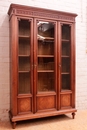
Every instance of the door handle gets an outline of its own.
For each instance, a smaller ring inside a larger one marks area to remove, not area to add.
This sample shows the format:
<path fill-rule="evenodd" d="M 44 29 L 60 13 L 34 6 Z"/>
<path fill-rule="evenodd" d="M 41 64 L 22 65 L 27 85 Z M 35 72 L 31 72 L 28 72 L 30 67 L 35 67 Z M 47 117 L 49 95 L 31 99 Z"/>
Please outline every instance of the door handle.
<path fill-rule="evenodd" d="M 59 64 L 59 67 L 61 67 L 61 64 Z"/>
<path fill-rule="evenodd" d="M 38 65 L 34 64 L 34 68 L 38 67 L 36 66 Z"/>

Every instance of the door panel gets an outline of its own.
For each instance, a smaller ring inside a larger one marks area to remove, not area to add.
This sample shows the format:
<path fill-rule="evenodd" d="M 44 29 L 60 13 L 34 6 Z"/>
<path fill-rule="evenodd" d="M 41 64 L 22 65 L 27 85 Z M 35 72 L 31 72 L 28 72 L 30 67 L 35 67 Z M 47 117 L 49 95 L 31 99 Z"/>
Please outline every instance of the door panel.
<path fill-rule="evenodd" d="M 32 104 L 31 106 L 32 102 L 32 98 L 19 98 L 18 101 L 18 114 L 28 113 L 32 111 Z"/>
<path fill-rule="evenodd" d="M 68 93 L 64 94 L 61 94 L 61 98 L 59 99 L 61 99 L 60 104 L 61 102 L 61 109 L 67 109 L 72 107 L 72 94 L 66 94 Z"/>
<path fill-rule="evenodd" d="M 56 96 L 39 96 L 41 97 L 37 97 L 37 111 L 45 110 L 49 109 L 53 109 L 56 108 Z"/>

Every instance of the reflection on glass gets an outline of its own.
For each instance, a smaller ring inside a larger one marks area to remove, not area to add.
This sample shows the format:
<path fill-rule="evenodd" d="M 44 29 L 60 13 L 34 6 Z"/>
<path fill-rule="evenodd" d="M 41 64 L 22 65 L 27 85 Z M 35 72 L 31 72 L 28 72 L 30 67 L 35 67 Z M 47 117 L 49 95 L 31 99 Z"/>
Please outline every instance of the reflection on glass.
<path fill-rule="evenodd" d="M 30 93 L 30 25 L 31 23 L 27 20 L 21 19 L 19 22 L 19 40 L 18 38 L 19 42 L 19 50 L 18 48 L 19 54 L 18 54 L 19 56 L 18 58 L 19 66 L 18 70 L 19 74 L 19 88 L 18 93 L 21 94 Z"/>
<path fill-rule="evenodd" d="M 41 22 L 41 21 L 37 23 L 38 29 L 37 40 L 38 38 L 38 55 L 53 55 L 54 53 L 54 27 L 53 23 L 47 22 Z"/>
<path fill-rule="evenodd" d="M 50 22 L 46 22 L 40 21 L 37 24 L 38 32 L 37 36 L 38 46 L 37 55 L 38 53 L 38 65 L 37 70 L 38 68 L 37 72 L 38 70 L 38 80 L 37 87 L 38 91 L 42 92 L 45 91 L 53 91 L 54 89 L 54 24 Z"/>

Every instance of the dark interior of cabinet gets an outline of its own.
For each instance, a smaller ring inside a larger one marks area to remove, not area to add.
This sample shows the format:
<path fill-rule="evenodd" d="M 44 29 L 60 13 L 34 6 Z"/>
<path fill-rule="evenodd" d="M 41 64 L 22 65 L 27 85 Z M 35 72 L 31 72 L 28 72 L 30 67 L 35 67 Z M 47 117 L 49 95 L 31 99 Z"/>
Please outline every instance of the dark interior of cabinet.
<path fill-rule="evenodd" d="M 19 55 L 30 55 L 30 39 L 23 38 L 19 38 Z"/>
<path fill-rule="evenodd" d="M 28 36 L 29 36 L 30 32 L 30 24 L 29 20 L 20 19 L 19 22 L 19 35 Z"/>
<path fill-rule="evenodd" d="M 70 90 L 71 88 L 70 89 L 71 83 L 70 84 L 71 79 L 70 81 L 71 77 L 70 79 L 70 74 L 66 74 L 68 75 L 64 74 L 66 75 L 62 74 L 61 81 L 61 88 L 64 90 Z"/>
<path fill-rule="evenodd" d="M 62 39 L 69 40 L 70 40 L 70 36 L 71 32 L 70 34 L 71 30 L 70 25 L 64 24 L 62 26 Z"/>
<path fill-rule="evenodd" d="M 38 57 L 38 70 L 54 70 L 54 57 Z"/>
<path fill-rule="evenodd" d="M 38 55 L 53 55 L 54 53 L 54 44 L 53 40 L 47 40 L 49 41 L 45 40 L 43 41 L 39 40 L 38 43 Z"/>
<path fill-rule="evenodd" d="M 70 51 L 71 53 L 70 49 L 71 51 L 70 42 L 62 42 L 62 56 L 70 56 Z"/>
<path fill-rule="evenodd" d="M 19 71 L 29 71 L 30 69 L 30 58 L 28 57 L 19 57 Z"/>
<path fill-rule="evenodd" d="M 43 91 L 41 92 L 46 91 L 54 91 L 54 83 L 55 85 L 54 80 L 54 73 L 52 72 L 46 72 L 42 73 L 44 72 L 40 73 L 42 72 L 38 73 L 38 77 L 37 86 L 38 92 L 39 92 Z"/>
<path fill-rule="evenodd" d="M 63 57 L 62 60 L 62 72 L 67 72 L 65 73 L 69 72 L 70 74 L 70 58 L 67 58 Z"/>
<path fill-rule="evenodd" d="M 23 94 L 30 93 L 30 73 L 28 72 L 26 73 L 19 73 L 19 94 Z"/>

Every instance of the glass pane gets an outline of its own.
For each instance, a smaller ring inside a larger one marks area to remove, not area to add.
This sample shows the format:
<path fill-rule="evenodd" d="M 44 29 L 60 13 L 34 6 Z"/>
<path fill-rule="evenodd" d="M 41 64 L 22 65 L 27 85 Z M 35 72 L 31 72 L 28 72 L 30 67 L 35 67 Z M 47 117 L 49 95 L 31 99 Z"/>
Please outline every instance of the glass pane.
<path fill-rule="evenodd" d="M 25 38 L 26 39 L 21 38 L 23 39 L 19 38 L 19 55 L 28 55 L 29 57 L 30 53 L 30 40 Z"/>
<path fill-rule="evenodd" d="M 31 23 L 27 20 L 21 19 L 19 22 L 19 38 L 18 36 L 19 42 L 19 46 L 18 44 L 19 48 L 18 58 L 19 66 L 18 70 L 19 74 L 19 89 L 18 93 L 21 94 L 30 93 L 30 25 Z"/>
<path fill-rule="evenodd" d="M 25 94 L 30 92 L 30 86 L 29 88 L 30 83 L 29 85 L 30 81 L 30 73 L 19 73 L 19 94 Z"/>
<path fill-rule="evenodd" d="M 38 73 L 38 91 L 43 91 L 41 92 L 48 91 L 53 91 L 54 89 L 54 73 L 51 73 L 48 72 L 44 73 Z"/>
<path fill-rule="evenodd" d="M 62 45 L 62 56 L 70 56 L 70 50 L 71 52 L 70 47 L 70 42 L 64 42 L 63 40 Z"/>
<path fill-rule="evenodd" d="M 27 20 L 21 19 L 19 22 L 19 35 L 29 36 L 30 32 L 30 22 Z"/>
<path fill-rule="evenodd" d="M 71 79 L 70 75 L 62 75 L 62 82 L 61 83 L 63 91 L 64 90 L 68 90 L 66 89 L 70 90 L 70 77 Z"/>
<path fill-rule="evenodd" d="M 54 75 L 54 24 L 50 22 L 46 22 L 40 21 L 37 23 L 38 31 L 37 37 L 38 43 L 37 55 L 38 59 L 38 68 L 37 66 L 38 75 L 37 90 L 42 92 L 45 91 L 51 91 L 55 90 Z"/>
<path fill-rule="evenodd" d="M 42 21 L 38 22 L 37 27 L 38 25 L 38 36 L 37 34 L 38 42 L 38 55 L 54 55 L 54 27 L 53 23 L 47 22 L 40 22 Z"/>
<path fill-rule="evenodd" d="M 71 64 L 70 66 L 71 60 L 71 29 L 70 25 L 64 24 L 60 27 L 62 27 L 61 31 L 62 29 L 62 34 L 61 47 L 62 45 L 61 50 L 61 89 L 66 89 L 64 90 L 68 89 L 69 91 L 70 87 L 71 75 L 70 76 L 71 72 Z"/>
<path fill-rule="evenodd" d="M 64 58 L 63 56 L 62 61 L 62 73 L 67 72 L 65 73 L 69 72 L 70 74 L 70 58 Z"/>
<path fill-rule="evenodd" d="M 30 71 L 30 58 L 28 57 L 19 57 L 19 71 L 26 71 L 24 72 L 29 71 Z"/>
<path fill-rule="evenodd" d="M 48 58 L 42 57 L 38 57 L 38 70 L 54 70 L 54 58 L 52 57 L 53 58 L 47 57 Z"/>
<path fill-rule="evenodd" d="M 70 38 L 70 25 L 64 24 L 63 23 L 62 30 L 62 39 L 64 39 L 69 40 Z"/>

